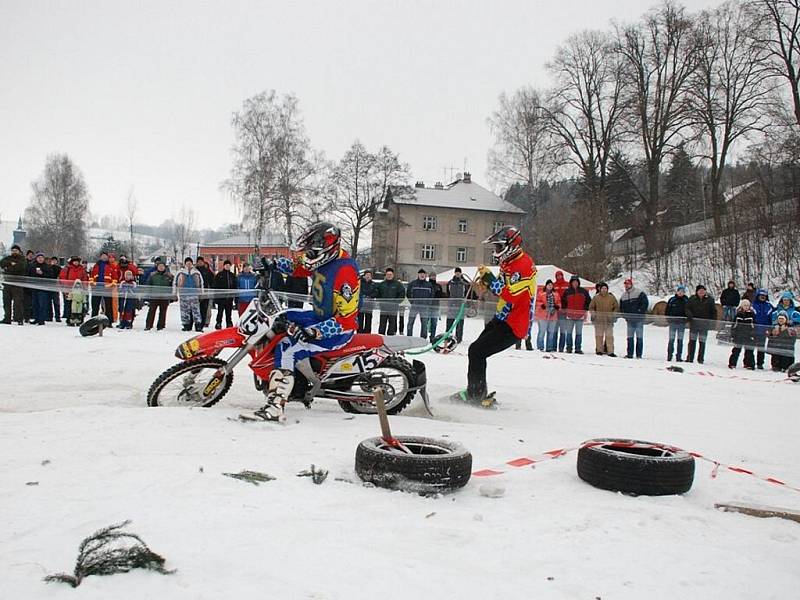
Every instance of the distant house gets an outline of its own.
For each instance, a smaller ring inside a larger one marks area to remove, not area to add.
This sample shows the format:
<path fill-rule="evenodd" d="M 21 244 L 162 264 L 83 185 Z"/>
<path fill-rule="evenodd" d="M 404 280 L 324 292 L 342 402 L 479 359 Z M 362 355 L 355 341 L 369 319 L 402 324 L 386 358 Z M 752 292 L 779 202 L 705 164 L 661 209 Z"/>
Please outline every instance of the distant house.
<path fill-rule="evenodd" d="M 439 182 L 432 188 L 419 181 L 413 188 L 408 187 L 392 190 L 375 218 L 372 234 L 372 266 L 379 269 L 392 265 L 400 278 L 406 280 L 415 276 L 420 267 L 438 272 L 459 266 L 491 263 L 491 250 L 480 243 L 503 225 L 519 225 L 525 212 L 517 207 L 505 201 L 489 190 L 473 182 L 468 172 L 462 177 L 446 186 Z"/>
<path fill-rule="evenodd" d="M 244 263 L 252 261 L 255 255 L 255 242 L 249 235 L 238 235 L 232 237 L 212 242 L 200 243 L 199 248 L 199 255 L 211 263 L 213 270 L 221 269 L 225 260 L 230 260 L 234 266 L 238 267 Z M 263 236 L 259 244 L 259 254 L 266 257 L 291 255 L 289 246 L 284 235 L 270 233 Z"/>

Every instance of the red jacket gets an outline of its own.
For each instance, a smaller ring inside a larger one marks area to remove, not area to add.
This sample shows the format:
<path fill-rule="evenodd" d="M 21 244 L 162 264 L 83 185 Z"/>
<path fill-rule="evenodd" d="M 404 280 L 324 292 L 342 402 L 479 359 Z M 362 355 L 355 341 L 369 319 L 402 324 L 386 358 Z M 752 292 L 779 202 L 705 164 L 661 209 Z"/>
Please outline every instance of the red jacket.
<path fill-rule="evenodd" d="M 120 277 L 120 281 L 124 280 L 124 274 L 126 270 L 130 270 L 132 272 L 135 281 L 138 281 L 139 274 L 139 270 L 137 266 L 133 262 L 129 262 L 124 269 L 120 263 L 116 263 L 117 268 L 118 266 Z"/>
<path fill-rule="evenodd" d="M 555 271 L 555 280 L 553 288 L 559 298 L 563 298 L 563 293 L 567 290 L 569 286 L 569 282 L 565 279 L 563 271 Z"/>
<path fill-rule="evenodd" d="M 591 299 L 587 291 L 578 285 L 577 289 L 569 287 L 562 297 L 562 304 L 567 319 L 580 320 L 585 319 Z"/>
<path fill-rule="evenodd" d="M 557 320 L 558 316 L 558 312 L 561 306 L 561 301 L 559 295 L 554 291 L 552 292 L 555 311 L 552 313 L 547 313 L 547 293 L 544 288 L 537 293 L 536 299 L 535 316 L 536 320 L 543 321 Z"/>
<path fill-rule="evenodd" d="M 500 276 L 492 284 L 491 291 L 499 296 L 496 318 L 507 322 L 513 332 L 518 339 L 524 339 L 529 333 L 533 315 L 534 302 L 536 291 L 536 268 L 532 258 L 522 251 L 519 255 L 500 265 Z"/>
<path fill-rule="evenodd" d="M 111 263 L 109 262 L 105 263 L 104 276 L 102 281 L 98 281 L 100 268 L 100 264 L 99 260 L 93 267 L 91 271 L 90 281 L 96 284 L 115 285 L 119 282 L 120 278 L 119 268 L 117 263 Z"/>
<path fill-rule="evenodd" d="M 88 281 L 88 275 L 85 267 L 81 264 L 76 266 L 69 262 L 61 271 L 58 279 L 63 282 L 68 286 L 71 286 L 76 279 L 84 282 Z"/>

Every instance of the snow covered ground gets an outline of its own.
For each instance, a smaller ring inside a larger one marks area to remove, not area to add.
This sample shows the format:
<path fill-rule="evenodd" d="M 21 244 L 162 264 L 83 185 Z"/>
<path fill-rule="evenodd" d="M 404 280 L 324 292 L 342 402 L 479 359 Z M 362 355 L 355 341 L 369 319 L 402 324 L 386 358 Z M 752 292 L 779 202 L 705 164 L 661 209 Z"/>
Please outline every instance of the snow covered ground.
<path fill-rule="evenodd" d="M 186 335 L 179 332 L 109 331 L 103 338 L 80 338 L 74 329 L 50 324 L 44 327 L 0 327 L 6 387 L 0 403 L 0 598 L 171 599 L 269 598 L 354 599 L 365 598 L 708 599 L 793 598 L 800 589 L 800 524 L 717 512 L 714 502 L 741 501 L 800 509 L 800 493 L 722 470 L 713 480 L 709 463 L 698 462 L 694 488 L 683 497 L 628 497 L 592 488 L 576 477 L 575 454 L 495 478 L 506 489 L 503 498 L 484 498 L 477 478 L 456 494 L 432 498 L 359 486 L 352 469 L 357 442 L 378 433 L 375 417 L 346 415 L 334 403 L 318 402 L 310 411 L 290 404 L 290 425 L 240 424 L 226 419 L 260 404 L 244 364 L 228 396 L 216 408 L 191 410 L 144 407 L 149 382 L 174 361 L 173 349 Z M 664 371 L 665 330 L 648 327 L 644 361 L 595 357 L 593 338 L 585 344 L 586 355 L 545 360 L 539 352 L 511 351 L 490 360 L 489 377 L 502 405 L 496 412 L 437 402 L 464 383 L 466 343 L 450 356 L 425 355 L 436 419 L 425 418 L 418 402 L 392 422 L 396 434 L 443 436 L 463 442 L 473 453 L 475 470 L 602 436 L 629 437 L 669 443 L 799 485 L 800 384 L 781 382 L 773 372 L 734 372 L 750 380 L 728 379 L 727 348 L 710 344 L 706 366 L 688 365 L 684 374 Z M 79 542 L 95 529 L 124 520 L 178 572 L 168 577 L 146 571 L 86 579 L 78 589 L 40 581 L 47 574 L 72 569 Z M 265 471 L 278 479 L 256 486 L 220 475 L 245 469 Z M 322 486 L 294 475 L 314 463 L 331 471 Z M 467 332 L 474 337 L 480 324 L 470 321 Z M 699 370 L 715 372 L 716 378 L 696 376 Z"/>

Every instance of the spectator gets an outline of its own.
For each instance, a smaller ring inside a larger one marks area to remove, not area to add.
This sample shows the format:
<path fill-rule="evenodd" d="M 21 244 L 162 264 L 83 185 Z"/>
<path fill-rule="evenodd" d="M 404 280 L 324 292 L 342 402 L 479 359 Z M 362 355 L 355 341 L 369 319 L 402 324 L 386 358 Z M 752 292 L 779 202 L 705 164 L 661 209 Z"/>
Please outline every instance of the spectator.
<path fill-rule="evenodd" d="M 394 269 L 388 266 L 385 270 L 385 279 L 376 286 L 376 297 L 379 301 L 380 310 L 379 331 L 380 335 L 395 335 L 397 332 L 397 318 L 399 306 L 405 296 L 405 292 L 403 284 L 395 279 Z"/>
<path fill-rule="evenodd" d="M 620 313 L 625 317 L 627 324 L 627 352 L 624 358 L 631 359 L 635 357 L 640 360 L 643 355 L 643 343 L 644 321 L 649 305 L 649 300 L 644 292 L 635 287 L 632 279 L 628 278 L 623 283 L 625 290 L 620 299 Z"/>
<path fill-rule="evenodd" d="M 74 318 L 71 318 L 73 313 L 71 305 L 71 300 L 66 297 L 71 294 L 76 280 L 83 283 L 88 281 L 88 275 L 83 265 L 79 256 L 72 256 L 67 264 L 61 270 L 59 274 L 59 281 L 61 282 L 64 296 L 64 312 L 63 317 L 67 319 L 68 326 L 74 326 Z"/>
<path fill-rule="evenodd" d="M 755 301 L 756 295 L 756 289 L 753 282 L 747 283 L 746 290 L 741 298 L 749 300 L 751 304 Z"/>
<path fill-rule="evenodd" d="M 735 282 L 733 280 L 728 281 L 726 289 L 720 294 L 720 303 L 723 309 L 723 320 L 728 321 L 734 321 L 737 316 L 737 307 L 739 307 L 741 299 L 739 291 L 736 288 Z"/>
<path fill-rule="evenodd" d="M 258 278 L 254 272 L 251 263 L 245 263 L 239 276 L 239 296 L 237 302 L 240 317 L 247 308 L 250 303 L 259 294 L 256 290 L 256 285 L 258 285 Z"/>
<path fill-rule="evenodd" d="M 128 269 L 124 273 L 122 282 L 119 287 L 119 305 L 120 321 L 118 327 L 120 329 L 132 329 L 137 304 L 136 293 L 136 281 L 132 270 Z"/>
<path fill-rule="evenodd" d="M 596 355 L 602 355 L 605 353 L 610 357 L 616 357 L 614 350 L 614 336 L 613 332 L 614 326 L 620 306 L 615 296 L 609 292 L 608 284 L 604 282 L 600 282 L 597 286 L 598 292 L 590 302 L 589 309 L 595 330 Z"/>
<path fill-rule="evenodd" d="M 682 284 L 677 286 L 675 295 L 671 297 L 667 303 L 665 314 L 668 324 L 668 337 L 667 360 L 672 361 L 674 352 L 676 362 L 682 362 L 682 354 L 686 323 L 686 310 L 688 299 L 686 295 L 687 287 Z"/>
<path fill-rule="evenodd" d="M 561 308 L 558 313 L 557 324 L 556 329 L 557 347 L 558 352 L 564 352 L 566 345 L 566 313 L 564 305 L 562 303 L 564 292 L 569 288 L 569 284 L 565 279 L 563 271 L 559 270 L 555 272 L 554 290 L 561 306 Z"/>
<path fill-rule="evenodd" d="M 466 298 L 469 286 L 464 278 L 460 267 L 456 267 L 452 278 L 447 284 L 447 292 L 450 299 L 448 303 L 446 325 L 446 330 L 449 331 L 454 324 L 463 303 Z M 463 326 L 464 320 L 463 315 L 455 327 L 455 337 L 458 343 L 461 343 L 463 339 Z"/>
<path fill-rule="evenodd" d="M 800 313 L 795 306 L 794 297 L 791 291 L 783 292 L 777 305 L 773 311 L 771 317 L 773 325 L 777 323 L 777 319 L 780 312 L 785 312 L 788 320 L 789 327 L 800 326 Z"/>
<path fill-rule="evenodd" d="M 109 320 L 110 324 L 113 324 L 113 303 L 111 295 L 111 289 L 118 284 L 118 277 L 114 266 L 110 263 L 108 253 L 104 251 L 100 253 L 99 259 L 92 268 L 89 280 L 90 284 L 94 286 L 95 291 L 91 299 L 91 317 L 97 316 L 102 301 L 103 306 L 103 312 Z"/>
<path fill-rule="evenodd" d="M 582 347 L 582 331 L 587 311 L 591 301 L 589 294 L 584 288 L 580 286 L 580 279 L 577 275 L 573 275 L 570 279 L 569 288 L 563 293 L 561 305 L 564 316 L 563 326 L 566 333 L 566 353 L 573 353 L 573 330 L 574 332 L 574 350 L 576 354 L 583 354 Z"/>
<path fill-rule="evenodd" d="M 773 308 L 768 299 L 768 293 L 766 289 L 760 288 L 756 291 L 756 297 L 752 304 L 752 309 L 756 316 L 755 321 L 754 344 L 756 352 L 756 368 L 760 370 L 764 370 L 765 352 L 765 346 L 767 333 L 772 323 L 771 315 L 772 317 Z"/>
<path fill-rule="evenodd" d="M 773 371 L 781 372 L 787 370 L 794 362 L 794 356 L 795 342 L 797 333 L 795 329 L 791 327 L 789 316 L 782 310 L 777 313 L 775 326 L 768 330 L 768 336 L 769 340 L 767 352 L 771 354 L 771 367 Z"/>
<path fill-rule="evenodd" d="M 689 299 L 686 306 L 686 316 L 689 324 L 690 334 L 686 361 L 690 363 L 694 362 L 695 351 L 697 348 L 697 362 L 703 365 L 708 330 L 714 326 L 716 319 L 716 307 L 714 302 L 708 294 L 704 285 L 696 285 L 696 294 Z"/>
<path fill-rule="evenodd" d="M 287 276 L 286 283 L 286 291 L 290 294 L 296 295 L 288 300 L 288 307 L 302 309 L 304 304 L 305 298 L 309 292 L 309 272 L 302 263 L 302 258 L 298 255 L 294 263 L 292 272 Z"/>
<path fill-rule="evenodd" d="M 739 355 L 744 347 L 744 357 L 743 362 L 745 369 L 753 370 L 755 367 L 754 350 L 755 334 L 755 314 L 752 309 L 750 301 L 743 299 L 736 312 L 733 324 L 731 328 L 731 339 L 733 346 L 730 356 L 728 365 L 729 369 L 735 369 L 738 362 Z"/>
<path fill-rule="evenodd" d="M 24 303 L 25 321 L 33 321 L 33 289 L 29 287 L 24 288 Z M 26 272 L 26 277 L 28 274 L 35 261 L 35 253 L 30 249 L 25 253 L 27 263 Z"/>
<path fill-rule="evenodd" d="M 375 297 L 377 285 L 372 280 L 373 275 L 371 269 L 365 270 L 360 279 L 360 296 L 362 303 L 358 316 L 358 333 L 371 333 L 373 313 L 373 307 L 372 302 Z"/>
<path fill-rule="evenodd" d="M 45 289 L 37 288 L 33 288 L 32 292 L 33 312 L 31 323 L 38 325 L 44 325 L 45 321 L 52 320 L 52 315 L 50 303 L 50 293 Z M 50 275 L 50 268 L 46 261 L 43 253 L 40 252 L 35 255 L 35 259 L 29 270 L 28 276 L 36 279 L 36 285 L 46 287 L 46 281 Z"/>
<path fill-rule="evenodd" d="M 256 287 L 257 285 L 257 277 L 252 270 L 252 266 L 248 263 L 244 263 L 242 272 L 238 277 L 238 286 L 239 292 L 237 300 L 237 309 L 240 316 L 247 308 L 249 304 L 257 295 Z"/>
<path fill-rule="evenodd" d="M 47 292 L 48 310 L 47 308 L 48 320 L 52 321 L 61 322 L 61 298 L 57 288 Z M 54 280 L 54 284 L 58 280 L 61 269 L 58 257 L 45 258 L 47 269 L 47 278 Z"/>
<path fill-rule="evenodd" d="M 214 273 L 206 263 L 203 256 L 197 256 L 196 270 L 201 274 L 203 282 L 202 291 L 214 289 Z M 211 303 L 209 298 L 201 294 L 199 302 L 199 308 L 202 319 L 202 325 L 204 328 L 210 325 L 211 317 Z"/>
<path fill-rule="evenodd" d="M 538 327 L 536 344 L 538 351 L 554 352 L 557 347 L 557 338 L 558 316 L 561 305 L 561 301 L 554 289 L 553 281 L 548 279 L 543 287 L 537 294 L 534 315 Z"/>
<path fill-rule="evenodd" d="M 204 288 L 204 282 L 201 273 L 194 267 L 193 260 L 188 257 L 184 260 L 184 267 L 179 270 L 173 282 L 173 291 L 178 297 L 183 331 L 191 331 L 193 324 L 196 331 L 201 332 L 204 327 L 204 319 L 200 310 L 199 296 Z"/>
<path fill-rule="evenodd" d="M 430 309 L 430 305 L 435 292 L 426 277 L 426 272 L 423 268 L 419 268 L 417 279 L 409 282 L 406 288 L 406 296 L 409 300 L 411 304 L 409 311 L 407 327 L 407 335 L 412 337 L 414 325 L 417 315 L 419 315 L 421 324 L 421 329 L 420 336 L 427 339 L 427 323 Z"/>
<path fill-rule="evenodd" d="M 150 275 L 147 280 L 147 285 L 153 288 L 154 293 L 149 299 L 149 305 L 146 317 L 146 322 L 145 331 L 151 330 L 154 324 L 156 314 L 158 311 L 157 331 L 163 330 L 166 325 L 166 318 L 169 305 L 170 299 L 166 296 L 173 283 L 173 278 L 171 274 L 167 269 L 165 263 L 160 261 L 156 263 L 155 270 Z"/>
<path fill-rule="evenodd" d="M 18 286 L 14 286 L 7 282 L 3 285 L 3 297 L 4 315 L 3 324 L 10 324 L 15 321 L 20 325 L 24 325 L 25 317 L 24 292 L 25 288 Z M 11 248 L 11 253 L 0 260 L 0 268 L 5 276 L 10 277 L 23 277 L 27 275 L 28 271 L 28 261 L 22 256 L 21 247 L 15 244 Z"/>
<path fill-rule="evenodd" d="M 430 308 L 428 325 L 430 340 L 432 344 L 435 340 L 438 323 L 440 316 L 440 310 L 441 302 L 445 295 L 441 286 L 437 283 L 435 271 L 428 274 L 430 284 L 433 290 L 433 296 Z"/>
<path fill-rule="evenodd" d="M 69 292 L 65 295 L 65 299 L 69 307 L 70 312 L 67 321 L 68 326 L 80 326 L 83 322 L 87 309 L 87 297 L 83 281 L 76 279 L 71 287 Z"/>
<path fill-rule="evenodd" d="M 216 299 L 217 310 L 215 330 L 222 329 L 222 319 L 224 314 L 226 322 L 226 327 L 233 327 L 232 313 L 234 298 L 232 294 L 234 290 L 238 290 L 238 283 L 236 275 L 231 271 L 232 265 L 230 260 L 226 259 L 223 263 L 223 269 L 218 272 L 214 278 L 214 289 L 225 291 L 232 295 L 221 296 Z"/>
<path fill-rule="evenodd" d="M 135 280 L 138 281 L 139 276 L 140 272 L 138 267 L 133 262 L 129 261 L 125 255 L 120 255 L 119 259 L 119 263 L 120 272 L 124 274 L 126 270 L 130 270 L 133 275 Z"/>

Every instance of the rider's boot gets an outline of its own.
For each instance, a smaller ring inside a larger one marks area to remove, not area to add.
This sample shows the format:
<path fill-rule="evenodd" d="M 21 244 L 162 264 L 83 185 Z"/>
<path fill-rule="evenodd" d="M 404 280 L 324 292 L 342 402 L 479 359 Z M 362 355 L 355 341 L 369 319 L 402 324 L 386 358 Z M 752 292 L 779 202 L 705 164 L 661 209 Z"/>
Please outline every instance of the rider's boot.
<path fill-rule="evenodd" d="M 292 371 L 276 369 L 270 373 L 267 395 L 267 403 L 261 408 L 255 411 L 255 415 L 267 421 L 284 422 L 286 419 L 284 413 L 284 406 L 288 399 L 294 385 L 294 375 Z"/>

